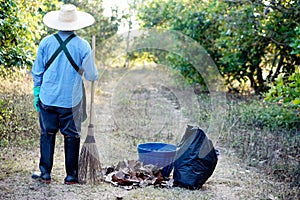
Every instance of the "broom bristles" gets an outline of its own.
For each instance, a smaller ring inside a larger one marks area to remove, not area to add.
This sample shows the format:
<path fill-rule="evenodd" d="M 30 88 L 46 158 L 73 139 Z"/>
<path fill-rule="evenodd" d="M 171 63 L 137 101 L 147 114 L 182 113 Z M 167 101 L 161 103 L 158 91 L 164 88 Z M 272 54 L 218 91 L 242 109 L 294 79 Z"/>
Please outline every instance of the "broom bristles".
<path fill-rule="evenodd" d="M 99 157 L 99 155 L 93 134 L 93 128 L 91 125 L 88 129 L 88 134 L 84 143 L 82 147 L 79 159 L 79 163 L 78 174 L 79 183 L 85 184 L 87 183 L 96 184 L 100 183 L 103 179 L 103 177 L 101 165 Z"/>

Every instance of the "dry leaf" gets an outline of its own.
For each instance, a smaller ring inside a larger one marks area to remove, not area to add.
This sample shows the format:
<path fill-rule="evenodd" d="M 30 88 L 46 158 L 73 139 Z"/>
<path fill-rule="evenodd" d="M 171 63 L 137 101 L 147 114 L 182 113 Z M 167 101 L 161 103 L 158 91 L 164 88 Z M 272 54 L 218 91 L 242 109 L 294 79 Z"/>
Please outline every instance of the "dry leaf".
<path fill-rule="evenodd" d="M 115 186 L 121 187 L 127 190 L 130 190 L 137 187 L 141 187 L 143 188 L 152 185 L 170 188 L 173 186 L 173 179 L 167 180 L 162 176 L 162 168 L 158 168 L 157 166 L 153 165 L 144 165 L 141 162 L 133 160 L 127 160 L 129 161 L 124 160 L 119 162 L 116 167 L 112 166 L 113 167 L 107 167 L 103 172 L 105 178 L 105 182 L 111 183 Z"/>

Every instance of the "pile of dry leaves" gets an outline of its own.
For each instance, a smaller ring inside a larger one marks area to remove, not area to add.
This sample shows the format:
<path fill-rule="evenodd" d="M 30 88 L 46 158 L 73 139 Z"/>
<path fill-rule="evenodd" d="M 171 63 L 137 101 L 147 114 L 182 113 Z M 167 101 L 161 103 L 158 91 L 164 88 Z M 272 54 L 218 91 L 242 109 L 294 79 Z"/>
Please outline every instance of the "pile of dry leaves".
<path fill-rule="evenodd" d="M 143 165 L 143 163 L 139 161 L 133 160 L 124 160 L 126 161 L 121 161 L 115 166 L 103 168 L 104 181 L 113 184 L 114 186 L 118 186 L 128 190 L 133 189 L 139 187 L 143 188 L 151 185 L 159 187 L 163 187 L 170 188 L 173 186 L 173 179 L 165 177 L 163 177 L 162 172 L 162 168 L 158 168 L 157 166 L 153 165 Z"/>

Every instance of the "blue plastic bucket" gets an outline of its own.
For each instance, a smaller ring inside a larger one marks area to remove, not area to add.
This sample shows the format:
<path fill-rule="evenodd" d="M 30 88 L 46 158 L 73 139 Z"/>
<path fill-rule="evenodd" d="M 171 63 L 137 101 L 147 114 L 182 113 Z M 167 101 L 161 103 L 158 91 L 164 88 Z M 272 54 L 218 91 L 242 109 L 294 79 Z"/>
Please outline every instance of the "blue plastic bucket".
<path fill-rule="evenodd" d="M 139 161 L 143 162 L 144 166 L 145 165 L 151 164 L 163 169 L 163 171 L 162 175 L 167 178 L 170 174 L 173 168 L 173 162 L 176 152 L 177 146 L 171 144 L 163 143 L 153 142 L 151 143 L 146 143 L 140 144 L 138 145 L 138 149 Z"/>

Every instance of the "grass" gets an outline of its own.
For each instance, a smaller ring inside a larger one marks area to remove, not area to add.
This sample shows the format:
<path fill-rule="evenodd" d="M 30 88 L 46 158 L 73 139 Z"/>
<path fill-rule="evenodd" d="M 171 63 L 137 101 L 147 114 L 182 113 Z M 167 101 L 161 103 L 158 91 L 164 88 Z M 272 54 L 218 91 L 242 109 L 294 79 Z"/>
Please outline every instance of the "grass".
<path fill-rule="evenodd" d="M 0 146 L 6 146 L 15 145 L 24 146 L 31 146 L 38 137 L 38 116 L 36 112 L 33 107 L 32 82 L 31 78 L 27 74 L 17 74 L 10 79 L 0 78 L 0 114 Z"/>
<path fill-rule="evenodd" d="M 290 112 L 274 105 L 267 105 L 254 98 L 228 98 L 229 111 L 226 115 L 224 127 L 218 145 L 221 155 L 216 170 L 212 176 L 200 191 L 191 191 L 178 188 L 166 189 L 149 187 L 128 191 L 105 184 L 98 186 L 82 185 L 67 187 L 61 184 L 65 175 L 64 170 L 63 137 L 58 133 L 53 173 L 54 181 L 50 186 L 43 186 L 30 179 L 31 172 L 37 169 L 39 156 L 38 147 L 39 142 L 38 138 L 39 134 L 38 119 L 32 104 L 32 81 L 29 75 L 21 75 L 13 78 L 0 80 L 1 109 L 0 132 L 0 156 L 1 162 L 0 171 L 0 188 L 3 189 L 1 195 L 7 198 L 30 198 L 41 199 L 45 197 L 52 199 L 62 198 L 101 199 L 114 199 L 120 195 L 124 199 L 233 199 L 241 198 L 246 199 L 292 199 L 299 196 L 299 149 L 299 129 L 293 118 L 283 118 L 284 115 L 290 116 Z M 151 140 L 164 141 L 175 143 L 180 140 L 182 132 L 179 128 L 186 123 L 186 119 L 175 116 L 173 121 L 164 121 L 163 127 L 153 129 L 161 131 L 152 134 L 150 129 L 142 131 L 137 128 L 132 130 L 122 127 L 118 127 L 110 113 L 113 111 L 109 100 L 116 85 L 110 82 L 112 80 L 118 82 L 119 71 L 115 69 L 113 73 L 105 72 L 111 75 L 105 77 L 106 84 L 101 85 L 103 81 L 97 87 L 103 95 L 96 95 L 96 110 L 95 135 L 102 163 L 106 165 L 113 165 L 123 159 L 137 159 L 137 144 Z M 204 127 L 208 126 L 207 120 L 212 116 L 209 99 L 205 95 L 199 96 L 200 106 L 199 114 L 192 117 Z M 133 97 L 140 99 L 143 95 L 143 90 L 140 90 L 131 97 L 131 102 L 125 101 L 119 101 L 127 105 L 133 104 L 140 121 L 134 121 L 134 115 L 128 114 L 122 123 L 142 123 L 142 113 L 144 104 L 137 103 Z M 175 102 L 173 97 L 165 102 L 161 101 L 167 112 L 162 112 L 164 119 L 171 114 L 172 106 L 166 102 Z M 82 141 L 85 137 L 87 122 L 84 122 L 82 133 Z M 129 112 L 129 110 L 120 107 L 121 112 Z M 285 123 L 280 123 L 279 119 L 286 119 Z M 177 119 L 183 120 L 179 125 Z M 183 110 L 183 114 L 191 114 Z M 274 120 L 274 116 L 281 116 Z"/>
<path fill-rule="evenodd" d="M 291 187 L 299 187 L 300 177 L 298 173 L 300 169 L 299 165 L 300 157 L 300 137 L 299 133 L 300 129 L 300 121 L 296 113 L 292 110 L 285 109 L 281 105 L 265 103 L 255 98 L 251 100 L 237 100 L 231 101 L 230 107 L 231 111 L 227 118 L 225 128 L 225 132 L 223 136 L 223 142 L 229 146 L 234 148 L 239 157 L 243 159 L 248 165 L 260 168 L 262 171 L 275 177 L 282 181 L 289 182 Z"/>

